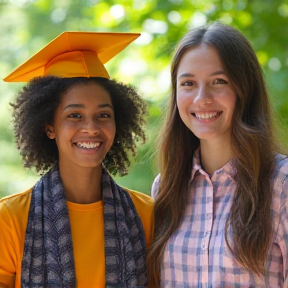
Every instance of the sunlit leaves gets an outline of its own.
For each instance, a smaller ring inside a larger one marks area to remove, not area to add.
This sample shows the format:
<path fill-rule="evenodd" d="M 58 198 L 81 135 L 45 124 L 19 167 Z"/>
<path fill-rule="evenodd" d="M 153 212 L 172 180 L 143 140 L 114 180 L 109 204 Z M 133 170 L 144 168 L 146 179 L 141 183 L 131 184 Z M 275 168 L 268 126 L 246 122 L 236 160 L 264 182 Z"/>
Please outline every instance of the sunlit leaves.
<path fill-rule="evenodd" d="M 135 85 L 149 103 L 148 136 L 147 144 L 140 147 L 136 165 L 131 168 L 131 175 L 120 179 L 121 184 L 149 193 L 152 179 L 156 172 L 153 165 L 153 156 L 154 146 L 159 129 L 158 124 L 164 110 L 164 102 L 170 92 L 170 63 L 173 52 L 178 41 L 190 28 L 215 21 L 219 21 L 234 26 L 244 33 L 252 43 L 266 78 L 273 105 L 287 128 L 288 102 L 287 98 L 288 84 L 288 7 L 287 0 L 192 0 L 73 0 L 0 0 L 0 42 L 0 74 L 2 78 L 54 38 L 64 31 L 106 31 L 143 32 L 140 38 L 105 65 L 111 77 L 121 81 Z M 11 118 L 11 111 L 9 103 L 23 84 L 0 83 L 0 103 L 1 107 L 0 120 L 0 160 L 1 164 L 0 185 L 0 191 L 7 193 L 13 193 L 27 188 L 24 173 L 18 152 L 13 143 L 12 129 L 9 125 Z M 31 179 L 32 171 L 27 178 Z"/>

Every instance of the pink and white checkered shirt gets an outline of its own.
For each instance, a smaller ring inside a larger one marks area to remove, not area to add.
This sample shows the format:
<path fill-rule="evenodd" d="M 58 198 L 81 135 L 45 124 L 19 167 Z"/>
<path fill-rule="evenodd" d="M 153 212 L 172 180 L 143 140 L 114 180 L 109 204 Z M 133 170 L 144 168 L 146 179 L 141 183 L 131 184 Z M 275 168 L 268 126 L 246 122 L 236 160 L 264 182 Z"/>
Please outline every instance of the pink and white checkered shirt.
<path fill-rule="evenodd" d="M 161 287 L 189 288 L 204 287 L 214 288 L 237 287 L 241 288 L 250 287 L 288 287 L 288 157 L 280 154 L 275 155 L 276 166 L 274 174 L 274 188 L 271 208 L 273 225 L 273 239 L 268 254 L 266 263 L 267 275 L 260 277 L 240 266 L 231 254 L 225 240 L 225 224 L 233 201 L 236 188 L 235 176 L 236 172 L 231 161 L 217 171 L 210 177 L 201 167 L 198 150 L 194 153 L 190 187 L 191 200 L 187 204 L 183 221 L 178 230 L 173 233 L 165 247 L 163 261 L 161 267 Z M 151 195 L 155 198 L 160 177 L 158 175 L 153 183 Z M 230 234 L 231 229 L 228 233 L 228 239 Z"/>

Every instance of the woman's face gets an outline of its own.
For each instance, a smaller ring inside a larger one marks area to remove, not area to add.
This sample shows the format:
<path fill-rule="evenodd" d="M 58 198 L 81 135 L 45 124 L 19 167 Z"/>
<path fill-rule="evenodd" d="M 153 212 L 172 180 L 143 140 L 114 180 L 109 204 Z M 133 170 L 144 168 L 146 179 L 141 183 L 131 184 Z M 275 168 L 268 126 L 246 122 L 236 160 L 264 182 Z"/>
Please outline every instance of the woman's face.
<path fill-rule="evenodd" d="M 185 125 L 189 128 L 200 141 L 205 140 L 219 139 L 221 141 L 225 141 L 230 140 L 232 118 L 236 102 L 236 91 L 224 70 L 220 57 L 216 49 L 205 44 L 202 44 L 187 51 L 183 56 L 179 64 L 177 72 L 177 104 L 180 116 Z"/>
<path fill-rule="evenodd" d="M 51 131 L 47 133 L 49 138 L 55 139 L 59 153 L 59 161 L 62 167 L 66 165 L 77 165 L 83 167 L 96 167 L 100 166 L 106 155 L 113 143 L 116 131 L 114 114 L 114 110 L 109 93 L 101 86 L 94 83 L 80 84 L 71 88 L 63 95 L 60 103 L 56 111 L 54 121 L 54 125 L 47 125 L 45 129 Z"/>

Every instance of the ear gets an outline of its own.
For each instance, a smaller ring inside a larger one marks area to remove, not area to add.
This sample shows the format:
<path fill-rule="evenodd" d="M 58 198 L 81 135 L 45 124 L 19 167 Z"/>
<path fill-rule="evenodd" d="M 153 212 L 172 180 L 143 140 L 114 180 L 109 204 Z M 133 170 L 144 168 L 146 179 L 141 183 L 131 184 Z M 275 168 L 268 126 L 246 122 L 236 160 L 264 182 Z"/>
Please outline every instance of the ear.
<path fill-rule="evenodd" d="M 51 139 L 55 139 L 55 134 L 54 129 L 52 125 L 48 125 L 48 123 L 45 127 L 45 131 L 47 135 L 47 137 Z"/>

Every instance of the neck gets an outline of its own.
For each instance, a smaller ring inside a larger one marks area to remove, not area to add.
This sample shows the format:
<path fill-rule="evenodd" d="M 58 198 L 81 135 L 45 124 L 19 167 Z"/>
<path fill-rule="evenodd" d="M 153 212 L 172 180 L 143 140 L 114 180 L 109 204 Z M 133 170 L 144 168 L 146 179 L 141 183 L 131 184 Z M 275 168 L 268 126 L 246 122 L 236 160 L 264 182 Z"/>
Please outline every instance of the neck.
<path fill-rule="evenodd" d="M 228 141 L 224 144 L 223 145 L 223 141 L 200 140 L 201 156 L 201 161 L 203 169 L 210 175 L 211 175 L 216 171 L 222 167 L 227 163 L 233 158 L 235 157 L 235 153 L 234 153 L 230 142 Z"/>
<path fill-rule="evenodd" d="M 82 204 L 87 204 L 96 202 L 101 200 L 102 198 L 101 180 L 102 174 L 102 166 L 90 168 L 80 168 L 82 169 L 71 167 L 70 166 L 67 170 L 67 166 L 59 164 L 60 175 L 63 183 L 65 194 L 66 199 L 71 202 Z"/>

